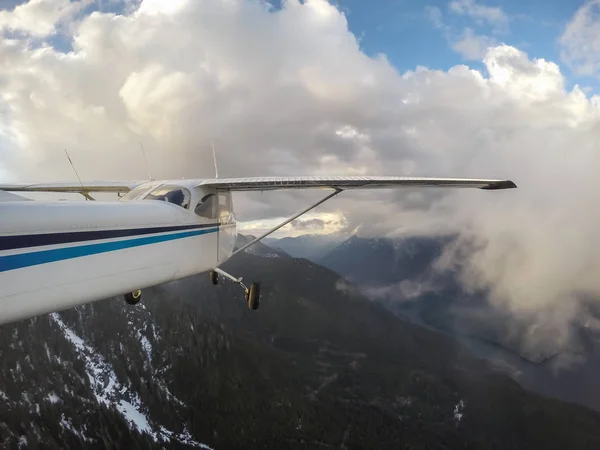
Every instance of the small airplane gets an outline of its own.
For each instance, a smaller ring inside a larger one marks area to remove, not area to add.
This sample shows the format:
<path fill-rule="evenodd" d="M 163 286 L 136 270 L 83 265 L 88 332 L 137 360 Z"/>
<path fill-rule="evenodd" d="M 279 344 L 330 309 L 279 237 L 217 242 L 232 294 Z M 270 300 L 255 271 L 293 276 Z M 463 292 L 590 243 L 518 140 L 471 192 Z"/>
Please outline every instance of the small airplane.
<path fill-rule="evenodd" d="M 260 296 L 260 283 L 254 282 L 248 287 L 238 278 L 219 268 L 224 262 L 319 205 L 346 190 L 421 187 L 465 187 L 492 190 L 516 188 L 516 184 L 509 180 L 364 176 L 221 178 L 196 179 L 126 182 L 24 184 L 0 184 L 0 324 L 58 311 L 123 294 L 127 303 L 135 304 L 141 300 L 141 289 L 209 271 L 213 285 L 222 277 L 242 286 L 249 309 L 258 309 Z M 237 232 L 231 192 L 316 188 L 332 190 L 329 194 L 235 251 Z M 93 193 L 118 193 L 119 201 L 32 201 L 14 192 L 41 192 L 78 193 L 91 200 Z"/>

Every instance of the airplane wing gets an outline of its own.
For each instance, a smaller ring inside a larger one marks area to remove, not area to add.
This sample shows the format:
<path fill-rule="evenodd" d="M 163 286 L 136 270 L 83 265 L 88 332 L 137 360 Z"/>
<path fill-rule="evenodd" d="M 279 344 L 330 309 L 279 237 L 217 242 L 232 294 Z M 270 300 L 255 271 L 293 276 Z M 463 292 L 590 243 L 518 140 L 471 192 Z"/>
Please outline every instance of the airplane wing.
<path fill-rule="evenodd" d="M 102 182 L 95 182 L 82 184 L 74 183 L 57 183 L 23 184 L 0 184 L 0 191 L 21 192 L 51 192 L 72 193 L 87 194 L 85 193 L 100 192 L 113 193 L 128 192 L 146 181 L 104 181 Z"/>
<path fill-rule="evenodd" d="M 242 191 L 256 191 L 284 189 L 330 188 L 343 190 L 350 189 L 365 189 L 409 187 L 464 187 L 492 190 L 516 188 L 516 184 L 509 180 L 481 179 L 455 178 L 433 178 L 411 177 L 377 176 L 330 176 L 326 177 L 308 176 L 297 176 L 295 177 L 265 177 L 208 179 L 201 182 L 198 186 L 206 186 L 215 188 L 219 190 Z"/>

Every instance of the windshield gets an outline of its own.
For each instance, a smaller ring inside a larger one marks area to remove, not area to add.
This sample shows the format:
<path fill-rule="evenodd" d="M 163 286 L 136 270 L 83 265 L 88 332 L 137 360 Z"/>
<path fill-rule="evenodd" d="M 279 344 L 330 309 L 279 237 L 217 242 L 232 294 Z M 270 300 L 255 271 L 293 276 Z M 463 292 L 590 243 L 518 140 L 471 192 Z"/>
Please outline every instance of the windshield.
<path fill-rule="evenodd" d="M 157 200 L 166 201 L 188 209 L 190 205 L 190 199 L 191 197 L 189 191 L 185 188 L 173 185 L 164 185 L 155 189 L 146 195 L 142 200 Z"/>
<path fill-rule="evenodd" d="M 137 187 L 129 192 L 125 195 L 121 197 L 120 201 L 129 201 L 134 200 L 141 196 L 143 194 L 150 189 L 150 186 L 146 185 L 142 185 Z"/>

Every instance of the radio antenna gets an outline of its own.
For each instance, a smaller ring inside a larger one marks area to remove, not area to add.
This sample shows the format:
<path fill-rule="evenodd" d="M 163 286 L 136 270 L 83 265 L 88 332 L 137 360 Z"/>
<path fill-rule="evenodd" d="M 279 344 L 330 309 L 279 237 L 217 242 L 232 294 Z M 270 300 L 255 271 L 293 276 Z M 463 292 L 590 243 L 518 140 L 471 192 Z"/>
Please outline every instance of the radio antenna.
<path fill-rule="evenodd" d="M 66 149 L 66 147 L 64 150 L 70 164 L 75 173 L 78 180 L 80 184 L 82 189 L 81 194 L 86 198 L 86 202 L 88 200 L 94 200 L 85 190 L 83 184 L 79 175 Z"/>
<path fill-rule="evenodd" d="M 140 141 L 140 145 L 144 160 L 146 168 L 148 174 L 149 180 L 154 180 L 150 172 L 148 163 L 145 152 L 144 148 L 141 142 Z"/>
<path fill-rule="evenodd" d="M 212 150 L 214 163 L 215 173 L 215 179 L 219 179 L 218 170 L 216 155 L 215 151 L 214 142 L 212 139 L 211 142 Z"/>

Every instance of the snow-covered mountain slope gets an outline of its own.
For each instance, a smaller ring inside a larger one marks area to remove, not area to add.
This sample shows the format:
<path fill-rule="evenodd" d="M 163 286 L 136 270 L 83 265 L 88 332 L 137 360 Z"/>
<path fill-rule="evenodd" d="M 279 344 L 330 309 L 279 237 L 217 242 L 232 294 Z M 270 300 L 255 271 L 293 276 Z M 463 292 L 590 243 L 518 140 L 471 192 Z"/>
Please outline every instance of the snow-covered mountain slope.
<path fill-rule="evenodd" d="M 586 409 L 533 395 L 472 357 L 452 340 L 403 321 L 344 284 L 338 275 L 305 259 L 271 256 L 269 250 L 262 256 L 245 251 L 223 267 L 233 274 L 262 282 L 261 309 L 249 311 L 239 286 L 225 282 L 213 287 L 206 274 L 144 291 L 142 302 L 133 307 L 118 298 L 0 327 L 0 448 L 91 449 L 292 448 L 369 448 L 376 442 L 378 448 L 600 448 L 600 416 Z"/>
<path fill-rule="evenodd" d="M 211 448 L 192 437 L 186 423 L 181 418 L 186 405 L 169 391 L 160 360 L 152 361 L 153 349 L 161 340 L 156 325 L 145 307 L 125 309 L 113 316 L 113 323 L 119 331 L 120 343 L 101 341 L 90 325 L 99 315 L 103 320 L 108 304 L 97 303 L 62 313 L 56 313 L 0 328 L 2 372 L 0 400 L 0 447 L 5 448 L 31 448 L 37 445 L 58 446 L 55 448 L 110 447 L 115 445 L 127 448 L 159 448 L 175 445 L 179 448 Z M 158 397 L 175 420 L 166 421 L 152 411 Z M 122 333 L 118 324 L 127 321 Z M 131 344 L 138 352 L 132 354 Z M 110 326 L 110 320 L 103 325 Z M 112 301 L 117 308 L 119 303 Z"/>

